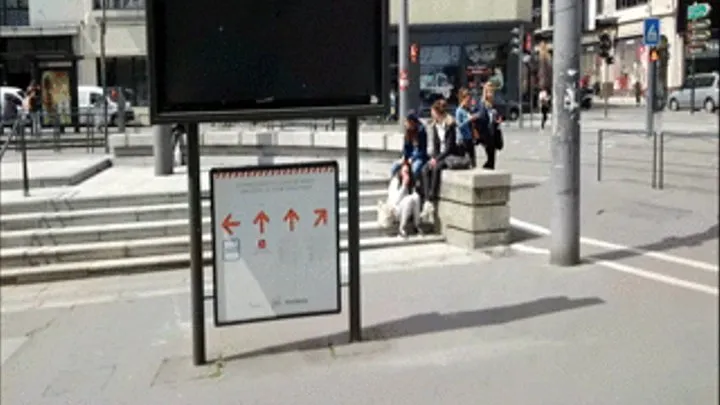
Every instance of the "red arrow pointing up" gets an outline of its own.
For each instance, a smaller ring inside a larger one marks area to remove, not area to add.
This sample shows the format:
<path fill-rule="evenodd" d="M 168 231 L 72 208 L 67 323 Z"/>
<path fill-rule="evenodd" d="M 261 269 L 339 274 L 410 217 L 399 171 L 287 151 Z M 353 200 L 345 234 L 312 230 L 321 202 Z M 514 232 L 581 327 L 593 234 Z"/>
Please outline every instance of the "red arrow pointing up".
<path fill-rule="evenodd" d="M 294 231 L 296 222 L 298 222 L 300 218 L 299 217 L 297 213 L 297 212 L 292 209 L 289 209 L 285 216 L 284 215 L 283 221 L 287 222 L 289 226 L 290 231 Z"/>
<path fill-rule="evenodd" d="M 263 234 L 265 231 L 265 225 L 270 222 L 270 219 L 265 212 L 261 210 L 256 216 L 253 222 L 254 225 L 258 225 L 260 233 Z"/>
<path fill-rule="evenodd" d="M 316 227 L 320 225 L 327 225 L 328 219 L 328 214 L 326 209 L 317 209 L 313 211 L 317 216 L 317 217 L 314 223 L 314 227 Z"/>
<path fill-rule="evenodd" d="M 232 215 L 231 213 L 226 216 L 222 222 L 221 226 L 229 235 L 233 235 L 233 230 L 231 229 L 237 227 L 241 224 L 239 221 L 235 221 L 232 219 Z"/>

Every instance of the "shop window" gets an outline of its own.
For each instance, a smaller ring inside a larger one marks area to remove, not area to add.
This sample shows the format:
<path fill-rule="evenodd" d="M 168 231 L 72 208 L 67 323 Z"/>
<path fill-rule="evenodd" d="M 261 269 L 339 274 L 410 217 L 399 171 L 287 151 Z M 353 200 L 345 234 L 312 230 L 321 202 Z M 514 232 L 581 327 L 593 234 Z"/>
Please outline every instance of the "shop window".
<path fill-rule="evenodd" d="M 630 8 L 638 6 L 645 5 L 648 3 L 648 0 L 616 0 L 616 9 L 619 10 Z"/>
<path fill-rule="evenodd" d="M 542 0 L 533 0 L 532 5 L 532 12 L 531 21 L 535 27 L 539 28 L 540 26 L 541 28 L 542 18 Z"/>
<path fill-rule="evenodd" d="M 145 0 L 104 0 L 105 5 L 106 9 L 111 10 L 145 10 Z M 103 7 L 102 6 L 103 0 L 94 0 L 93 5 L 94 9 L 99 10 Z"/>
<path fill-rule="evenodd" d="M 29 0 L 2 0 L 0 3 L 0 25 L 5 26 L 25 26 L 29 25 Z"/>
<path fill-rule="evenodd" d="M 106 63 L 107 73 L 107 85 L 110 87 L 120 87 L 124 89 L 124 94 L 128 100 L 134 105 L 139 106 L 147 106 L 149 103 L 149 95 L 147 71 L 146 57 L 125 57 L 123 58 L 109 58 Z M 98 59 L 97 67 L 98 79 L 99 85 L 101 82 L 101 76 L 100 63 Z"/>
<path fill-rule="evenodd" d="M 420 88 L 421 106 L 428 107 L 436 100 L 443 97 L 451 103 L 455 101 L 456 91 L 460 84 L 459 70 L 460 54 L 460 46 L 425 46 L 420 48 L 420 53 L 419 57 L 420 65 Z"/>

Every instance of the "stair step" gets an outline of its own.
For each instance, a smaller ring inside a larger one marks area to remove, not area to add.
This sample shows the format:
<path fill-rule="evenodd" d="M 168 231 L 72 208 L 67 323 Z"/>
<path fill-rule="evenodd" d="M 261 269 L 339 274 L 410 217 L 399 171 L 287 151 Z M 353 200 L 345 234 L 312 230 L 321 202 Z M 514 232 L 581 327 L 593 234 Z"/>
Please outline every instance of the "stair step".
<path fill-rule="evenodd" d="M 187 204 L 188 198 L 186 191 L 163 193 L 123 194 L 94 197 L 58 199 L 31 199 L 23 201 L 17 201 L 0 205 L 0 220 L 4 223 L 7 216 L 35 213 L 45 213 L 114 208 L 142 207 L 173 204 Z M 387 181 L 382 179 L 361 182 L 360 189 L 360 205 L 366 205 L 375 204 L 378 198 L 385 198 Z M 347 194 L 342 183 L 339 192 L 340 207 L 345 207 L 347 203 Z M 209 198 L 208 191 L 203 191 L 203 198 Z"/>
<path fill-rule="evenodd" d="M 148 237 L 148 232 L 142 232 L 145 238 L 96 242 L 82 242 L 45 246 L 26 246 L 0 249 L 0 258 L 3 268 L 74 262 L 127 258 L 187 252 L 189 248 L 189 237 L 187 233 L 175 236 Z M 395 229 L 388 229 L 380 227 L 376 221 L 360 223 L 361 239 L 383 236 L 393 233 Z M 203 236 L 203 245 L 206 250 L 211 250 L 211 235 L 206 232 Z M 341 224 L 341 242 L 347 234 L 347 224 Z"/>
<path fill-rule="evenodd" d="M 0 271 L 0 281 L 1 285 L 67 280 L 89 277 L 171 270 L 187 269 L 191 260 L 188 252 L 182 253 L 162 254 L 149 256 L 111 259 L 65 263 L 57 263 L 24 267 L 8 268 L 3 267 Z M 440 235 L 426 235 L 424 236 L 416 236 L 405 239 L 394 237 L 380 237 L 361 239 L 360 247 L 365 250 L 419 244 L 444 243 L 444 238 Z M 202 255 L 205 266 L 212 264 L 212 254 L 207 248 Z M 342 251 L 347 251 L 347 242 L 342 239 L 340 247 Z"/>
<path fill-rule="evenodd" d="M 169 237 L 187 234 L 189 223 L 187 218 L 166 220 L 133 222 L 115 222 L 107 224 L 100 224 L 59 228 L 34 229 L 14 231 L 8 231 L 0 233 L 0 246 L 5 250 L 20 248 L 30 249 L 34 248 L 103 242 L 128 241 L 151 238 Z M 360 223 L 361 237 L 375 236 L 385 231 L 377 226 L 377 212 L 374 206 L 363 206 L 361 210 L 361 217 L 365 216 L 365 220 Z M 340 238 L 347 238 L 347 217 L 341 219 L 340 228 Z M 203 231 L 210 233 L 211 218 L 207 216 L 202 218 Z M 346 212 L 345 208 L 340 210 Z"/>
<path fill-rule="evenodd" d="M 5 215 L 0 218 L 0 228 L 3 232 L 0 237 L 4 236 L 15 231 L 46 230 L 50 228 L 59 229 L 74 227 L 84 227 L 93 225 L 141 223 L 147 221 L 159 221 L 187 219 L 188 215 L 188 203 L 177 203 L 175 204 L 162 204 L 146 206 L 137 206 L 51 212 L 39 212 Z M 375 204 L 360 206 L 361 221 L 375 220 Z M 203 216 L 210 217 L 210 201 L 202 201 L 202 208 Z M 340 208 L 340 221 L 347 221 L 347 208 Z"/>

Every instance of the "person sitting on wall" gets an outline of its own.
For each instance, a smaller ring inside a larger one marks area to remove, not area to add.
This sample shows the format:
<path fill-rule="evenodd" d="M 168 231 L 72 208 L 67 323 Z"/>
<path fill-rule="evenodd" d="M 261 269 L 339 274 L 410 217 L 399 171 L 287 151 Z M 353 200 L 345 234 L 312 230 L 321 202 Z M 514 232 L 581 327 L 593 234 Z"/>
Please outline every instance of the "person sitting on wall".
<path fill-rule="evenodd" d="M 447 103 L 443 100 L 438 100 L 431 106 L 431 128 L 430 159 L 423 169 L 423 181 L 422 179 L 424 201 L 421 216 L 421 220 L 425 222 L 433 222 L 435 205 L 438 199 L 442 171 L 446 169 L 454 170 L 463 169 L 469 169 L 471 165 L 470 157 L 466 148 L 465 143 L 459 135 L 456 121 L 447 111 Z"/>
<path fill-rule="evenodd" d="M 391 168 L 391 176 L 395 176 L 402 165 L 405 163 L 409 164 L 414 178 L 420 178 L 422 168 L 428 159 L 427 148 L 427 134 L 424 126 L 420 121 L 418 117 L 414 112 L 410 112 L 407 116 L 405 122 L 405 132 L 402 158 L 395 162 Z"/>

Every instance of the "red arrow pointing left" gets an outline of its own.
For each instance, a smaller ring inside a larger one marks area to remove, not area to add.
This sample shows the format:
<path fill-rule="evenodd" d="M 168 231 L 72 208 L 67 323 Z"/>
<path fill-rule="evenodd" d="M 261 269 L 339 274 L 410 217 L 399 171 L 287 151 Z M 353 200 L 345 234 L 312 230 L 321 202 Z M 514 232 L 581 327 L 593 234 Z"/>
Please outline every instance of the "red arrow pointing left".
<path fill-rule="evenodd" d="M 239 227 L 241 223 L 232 219 L 232 215 L 230 212 L 224 219 L 221 225 L 225 231 L 226 232 L 230 235 L 233 235 L 233 231 L 232 228 Z"/>

